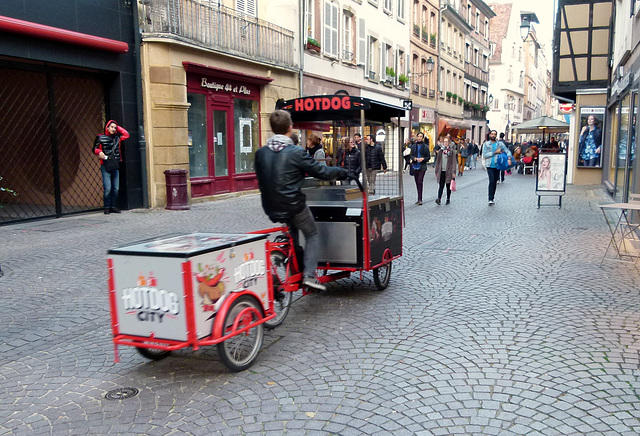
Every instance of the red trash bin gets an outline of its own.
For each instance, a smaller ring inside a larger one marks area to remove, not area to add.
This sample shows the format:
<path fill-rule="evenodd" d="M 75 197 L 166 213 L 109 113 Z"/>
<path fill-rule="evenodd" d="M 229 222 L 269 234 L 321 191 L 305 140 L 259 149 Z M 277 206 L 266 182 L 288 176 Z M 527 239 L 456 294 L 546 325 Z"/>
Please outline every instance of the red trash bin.
<path fill-rule="evenodd" d="M 187 175 L 187 170 L 181 169 L 170 169 L 164 171 L 166 182 L 166 193 L 167 203 L 166 210 L 186 210 L 190 209 L 188 202 Z"/>

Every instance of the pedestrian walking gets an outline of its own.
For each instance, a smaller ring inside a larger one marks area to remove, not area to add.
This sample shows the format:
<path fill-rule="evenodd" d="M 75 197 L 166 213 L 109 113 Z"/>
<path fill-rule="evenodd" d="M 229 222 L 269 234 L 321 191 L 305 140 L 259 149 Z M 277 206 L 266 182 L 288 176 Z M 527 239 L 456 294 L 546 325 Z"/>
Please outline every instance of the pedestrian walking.
<path fill-rule="evenodd" d="M 489 140 L 484 143 L 482 147 L 482 156 L 484 160 L 484 165 L 487 171 L 489 180 L 488 193 L 489 206 L 493 206 L 495 202 L 494 198 L 498 179 L 500 176 L 500 172 L 497 167 L 496 158 L 498 154 L 507 152 L 506 146 L 496 141 L 497 135 L 497 130 L 491 130 L 489 134 Z"/>
<path fill-rule="evenodd" d="M 450 204 L 451 190 L 451 184 L 452 180 L 455 180 L 456 162 L 456 151 L 452 145 L 449 137 L 442 138 L 442 145 L 437 145 L 434 149 L 436 154 L 435 163 L 435 170 L 436 182 L 439 183 L 437 199 L 435 201 L 439 206 L 441 203 L 442 196 L 445 186 L 446 186 L 447 193 L 446 204 Z"/>
<path fill-rule="evenodd" d="M 366 173 L 368 188 L 368 195 L 375 195 L 376 179 L 378 171 L 382 169 L 386 174 L 387 168 L 387 163 L 382 149 L 380 145 L 376 144 L 374 135 L 367 135 L 365 138 L 365 151 Z"/>
<path fill-rule="evenodd" d="M 358 178 L 361 172 L 362 165 L 361 164 L 361 153 L 358 149 L 353 138 L 346 137 L 343 141 L 342 158 L 338 163 L 338 165 L 345 169 L 349 175 Z M 347 184 L 351 184 L 352 180 L 347 180 Z"/>
<path fill-rule="evenodd" d="M 427 169 L 427 165 L 430 160 L 430 153 L 428 139 L 428 137 L 425 143 L 424 133 L 419 132 L 416 137 L 416 141 L 411 146 L 410 158 L 411 162 L 411 170 L 416 184 L 417 194 L 417 198 L 416 205 L 423 205 L 423 185 L 424 179 Z"/>
<path fill-rule="evenodd" d="M 470 141 L 468 138 L 464 141 L 460 141 L 458 153 L 458 175 L 462 177 L 466 166 L 466 162 L 468 157 L 468 152 L 467 145 Z"/>
<path fill-rule="evenodd" d="M 505 134 L 506 133 L 502 132 L 499 135 L 499 141 L 498 141 L 504 148 L 508 150 L 508 147 L 505 141 Z M 499 182 L 504 183 L 506 170 L 500 170 L 499 173 Z"/>
<path fill-rule="evenodd" d="M 117 206 L 117 200 L 119 189 L 119 167 L 122 160 L 121 147 L 121 142 L 129 138 L 129 133 L 114 120 L 109 120 L 106 124 L 104 133 L 96 136 L 94 143 L 93 151 L 100 159 L 102 179 L 103 181 L 103 194 L 104 214 L 117 213 L 121 213 Z"/>
<path fill-rule="evenodd" d="M 303 285 L 319 290 L 326 289 L 325 285 L 319 282 L 316 276 L 320 238 L 314 217 L 306 203 L 306 198 L 301 189 L 307 175 L 324 180 L 344 179 L 348 174 L 344 169 L 337 167 L 330 167 L 312 158 L 299 147 L 294 146 L 290 137 L 292 132 L 292 121 L 289 112 L 277 110 L 270 115 L 270 126 L 275 135 L 268 139 L 266 146 L 259 148 L 255 154 L 255 167 L 264 211 L 273 222 L 285 222 L 290 228 L 295 247 L 299 246 L 299 230 L 305 236 Z M 276 167 L 279 171 L 273 172 Z"/>
<path fill-rule="evenodd" d="M 405 164 L 403 170 L 404 173 L 410 166 L 411 162 L 411 140 L 406 138 L 403 151 L 403 157 Z"/>
<path fill-rule="evenodd" d="M 322 137 L 319 133 L 314 132 L 309 135 L 307 139 L 307 151 L 315 160 L 324 165 L 326 165 L 326 156 L 322 144 Z"/>
<path fill-rule="evenodd" d="M 472 156 L 472 162 L 471 160 L 472 168 L 473 170 L 477 169 L 477 164 L 478 156 L 480 152 L 480 150 L 477 143 L 473 141 Z"/>

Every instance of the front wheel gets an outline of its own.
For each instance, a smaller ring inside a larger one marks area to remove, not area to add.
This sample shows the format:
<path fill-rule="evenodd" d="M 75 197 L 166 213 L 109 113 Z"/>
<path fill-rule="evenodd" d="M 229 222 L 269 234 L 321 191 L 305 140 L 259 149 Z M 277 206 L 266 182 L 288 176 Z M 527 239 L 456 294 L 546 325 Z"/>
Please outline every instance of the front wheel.
<path fill-rule="evenodd" d="M 390 260 L 389 262 L 373 270 L 373 276 L 375 285 L 377 289 L 381 291 L 386 289 L 388 287 L 390 280 L 392 267 L 392 263 Z"/>
<path fill-rule="evenodd" d="M 250 367 L 256 359 L 262 345 L 264 333 L 264 324 L 259 324 L 246 331 L 231 337 L 217 345 L 218 354 L 227 367 L 233 371 L 237 372 L 242 371 Z M 241 329 L 246 326 L 259 321 L 261 318 L 261 309 L 256 299 L 249 295 L 244 295 L 234 301 L 225 317 L 222 332 L 223 336 L 233 332 L 233 326 L 236 320 L 238 321 L 237 329 Z"/>
<path fill-rule="evenodd" d="M 272 329 L 282 324 L 290 309 L 292 298 L 292 293 L 283 291 L 283 285 L 286 279 L 286 257 L 284 253 L 280 251 L 272 251 L 270 255 L 272 268 L 272 283 L 274 298 L 274 309 L 276 313 L 276 316 L 270 320 L 264 323 L 268 329 Z"/>

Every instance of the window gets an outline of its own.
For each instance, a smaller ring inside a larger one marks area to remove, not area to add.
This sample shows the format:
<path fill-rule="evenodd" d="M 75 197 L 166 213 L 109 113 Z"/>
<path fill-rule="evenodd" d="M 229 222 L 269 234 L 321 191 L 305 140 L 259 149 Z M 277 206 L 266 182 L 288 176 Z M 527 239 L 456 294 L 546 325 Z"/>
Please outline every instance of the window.
<path fill-rule="evenodd" d="M 406 14 L 405 7 L 405 0 L 397 0 L 397 17 L 402 20 L 405 20 L 405 12 Z"/>
<path fill-rule="evenodd" d="M 469 4 L 467 6 L 467 21 L 470 25 L 472 22 L 472 6 L 473 5 Z"/>
<path fill-rule="evenodd" d="M 206 94 L 187 93 L 187 100 L 190 105 L 188 112 L 188 129 L 189 135 L 188 139 L 189 149 L 189 169 L 191 178 L 201 177 L 205 177 L 209 175 L 208 162 L 209 164 L 209 155 L 207 141 L 207 125 L 206 98 Z"/>
<path fill-rule="evenodd" d="M 392 10 L 393 0 L 384 0 L 384 11 L 390 14 L 392 13 Z"/>
<path fill-rule="evenodd" d="M 496 79 L 495 76 L 496 75 L 495 68 L 494 69 L 490 69 L 490 80 L 491 82 L 495 82 Z"/>
<path fill-rule="evenodd" d="M 475 29 L 479 31 L 480 27 L 480 13 L 478 12 L 476 12 Z"/>
<path fill-rule="evenodd" d="M 236 11 L 242 13 L 255 17 L 256 17 L 256 0 L 236 0 Z"/>
<path fill-rule="evenodd" d="M 344 11 L 343 16 L 343 28 L 342 49 L 342 59 L 351 63 L 355 58 L 353 51 L 353 41 L 354 37 L 353 32 L 354 17 L 349 11 Z"/>
<path fill-rule="evenodd" d="M 378 65 L 379 58 L 377 57 L 378 49 L 378 43 L 377 39 L 372 36 L 369 36 L 368 53 L 368 57 L 367 64 L 369 75 L 369 79 L 376 80 L 376 71 L 379 70 Z"/>
<path fill-rule="evenodd" d="M 338 6 L 331 2 L 327 1 L 325 3 L 324 26 L 324 53 L 330 56 L 338 57 Z"/>
<path fill-rule="evenodd" d="M 444 67 L 440 67 L 439 71 L 438 84 L 438 88 L 440 95 L 441 98 L 442 96 L 443 91 L 444 71 Z"/>
<path fill-rule="evenodd" d="M 485 18 L 484 29 L 484 36 L 487 38 L 489 38 L 489 20 Z"/>
<path fill-rule="evenodd" d="M 234 104 L 235 132 L 235 167 L 236 174 L 255 172 L 254 164 L 255 158 L 254 153 L 260 146 L 258 122 L 259 112 L 259 102 L 254 100 L 236 99 Z"/>
<path fill-rule="evenodd" d="M 496 110 L 500 109 L 499 108 L 499 99 L 497 98 L 495 98 L 493 102 L 493 108 Z"/>
<path fill-rule="evenodd" d="M 524 73 L 522 70 L 520 73 L 519 83 L 519 87 L 523 87 L 524 85 Z"/>
<path fill-rule="evenodd" d="M 305 22 L 307 30 L 307 38 L 316 39 L 315 25 L 314 16 L 315 0 L 306 0 L 306 9 Z"/>
<path fill-rule="evenodd" d="M 513 72 L 511 68 L 511 66 L 508 71 L 508 83 L 513 83 Z"/>

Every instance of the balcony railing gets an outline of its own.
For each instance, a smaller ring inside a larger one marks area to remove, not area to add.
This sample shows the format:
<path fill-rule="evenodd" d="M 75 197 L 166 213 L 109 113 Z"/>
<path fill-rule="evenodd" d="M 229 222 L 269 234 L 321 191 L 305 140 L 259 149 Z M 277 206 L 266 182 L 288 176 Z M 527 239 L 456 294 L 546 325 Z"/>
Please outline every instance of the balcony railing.
<path fill-rule="evenodd" d="M 211 0 L 150 0 L 145 6 L 144 33 L 143 38 L 154 37 L 170 37 L 208 49 L 212 49 L 254 60 L 291 68 L 296 66 L 294 55 L 294 35 L 292 31 L 223 6 L 218 6 Z"/>
<path fill-rule="evenodd" d="M 465 72 L 470 75 L 476 78 L 485 82 L 488 82 L 489 77 L 489 73 L 484 71 L 478 67 L 475 66 L 469 63 L 470 62 L 465 62 Z"/>

